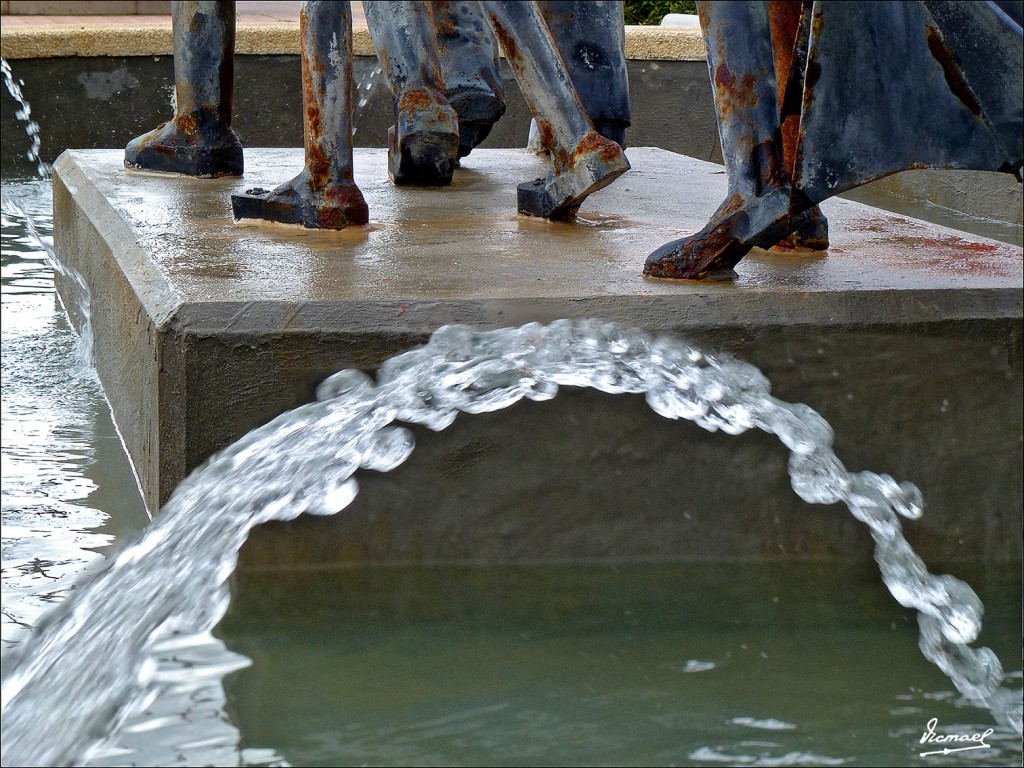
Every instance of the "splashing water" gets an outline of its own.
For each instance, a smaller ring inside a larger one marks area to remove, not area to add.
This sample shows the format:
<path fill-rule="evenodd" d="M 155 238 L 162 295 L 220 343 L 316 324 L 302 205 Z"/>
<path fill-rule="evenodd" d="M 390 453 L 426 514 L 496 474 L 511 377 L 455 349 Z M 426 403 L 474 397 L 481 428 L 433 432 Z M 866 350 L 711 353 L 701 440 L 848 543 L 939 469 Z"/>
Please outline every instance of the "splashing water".
<path fill-rule="evenodd" d="M 872 472 L 848 472 L 832 451 L 832 429 L 812 408 L 772 398 L 767 380 L 756 368 L 740 361 L 710 356 L 682 342 L 592 321 L 559 321 L 483 333 L 454 325 L 437 330 L 427 345 L 387 360 L 374 379 L 358 370 L 341 371 L 320 384 L 317 401 L 283 414 L 214 457 L 181 484 L 145 535 L 121 551 L 5 664 L 2 689 L 3 753 L 8 762 L 62 764 L 85 758 L 122 719 L 157 695 L 154 656 L 184 635 L 210 630 L 222 617 L 230 600 L 226 584 L 250 528 L 265 521 L 291 519 L 302 513 L 333 514 L 348 505 L 358 492 L 353 474 L 359 467 L 388 472 L 413 451 L 412 434 L 393 421 L 421 424 L 438 431 L 452 424 L 458 412 L 479 413 L 502 409 L 522 399 L 548 400 L 563 386 L 590 387 L 609 393 L 644 393 L 653 410 L 666 418 L 690 420 L 707 430 L 738 434 L 754 427 L 777 435 L 790 451 L 789 471 L 794 491 L 809 503 L 843 502 L 871 530 L 883 579 L 898 603 L 919 610 L 920 648 L 972 703 L 989 708 L 999 722 L 1021 732 L 1021 694 L 1002 686 L 1002 668 L 990 649 L 969 647 L 980 631 L 982 604 L 968 585 L 952 577 L 932 575 L 904 539 L 898 517 L 918 518 L 924 504 L 916 487 Z"/>
<path fill-rule="evenodd" d="M 358 98 L 357 105 L 357 109 L 364 109 L 369 102 L 371 94 L 382 80 L 381 76 L 382 70 L 381 66 L 377 66 L 366 74 L 355 84 L 354 91 Z M 351 134 L 354 138 L 357 132 L 357 128 L 354 119 L 351 130 Z"/>
<path fill-rule="evenodd" d="M 37 173 L 42 178 L 48 178 L 50 173 L 50 165 L 41 160 L 41 143 L 40 128 L 37 122 L 31 119 L 31 107 L 22 94 L 21 87 L 25 83 L 20 80 L 16 82 L 8 62 L 0 57 L 0 68 L 6 89 L 19 105 L 15 115 L 18 120 L 26 124 L 26 133 L 30 141 L 30 147 L 26 154 L 27 159 L 37 163 Z"/>
<path fill-rule="evenodd" d="M 53 271 L 74 287 L 67 293 L 73 296 L 73 307 L 66 307 L 69 315 L 80 320 L 78 358 L 80 371 L 95 375 L 94 340 L 91 322 L 91 291 L 82 275 L 65 265 L 57 258 L 51 239 L 45 238 L 39 233 L 35 223 L 18 202 L 4 194 L 0 194 L 0 203 L 4 214 L 23 223 L 29 236 L 45 255 L 47 263 Z M 36 163 L 37 177 L 46 180 L 50 178 L 51 166 L 40 157 L 41 143 L 39 124 L 31 119 L 31 108 L 21 92 L 22 81 L 16 82 L 8 62 L 0 57 L 0 69 L 6 89 L 19 105 L 16 118 L 26 124 L 26 134 L 30 140 L 30 148 L 25 156 Z"/>
<path fill-rule="evenodd" d="M 381 81 L 382 68 L 378 65 L 356 84 L 355 90 L 359 97 L 357 104 L 358 108 L 362 109 L 368 104 L 371 93 Z"/>
<path fill-rule="evenodd" d="M 77 352 L 79 373 L 95 376 L 94 338 L 91 320 L 91 291 L 82 275 L 64 264 L 57 258 L 51 239 L 43 237 L 38 231 L 31 216 L 25 212 L 19 203 L 3 194 L 0 198 L 3 214 L 13 219 L 21 221 L 34 244 L 38 246 L 45 255 L 47 265 L 57 274 L 66 280 L 73 287 L 64 294 L 72 296 L 73 307 L 69 308 L 68 314 L 79 319 L 79 341 Z"/>
<path fill-rule="evenodd" d="M 776 434 L 791 452 L 789 468 L 793 490 L 809 503 L 845 502 L 855 516 L 870 527 L 883 580 L 899 604 L 919 610 L 921 652 L 947 674 L 966 699 L 991 711 L 998 722 L 1022 733 L 1022 693 L 1002 686 L 1004 677 L 998 660 L 989 649 L 969 647 L 980 631 L 982 604 L 970 587 L 951 576 L 933 576 L 903 537 L 897 515 L 919 518 L 924 505 L 915 486 L 870 472 L 848 473 L 832 451 L 832 429 L 813 409 L 771 398 L 767 381 L 756 368 L 735 360 L 711 357 L 683 343 L 595 322 L 559 322 L 480 334 L 456 325 L 440 329 L 426 347 L 393 358 L 383 365 L 376 382 L 358 370 L 341 371 L 318 388 L 318 401 L 286 413 L 211 459 L 181 485 L 144 537 L 120 550 L 85 588 L 51 614 L 30 640 L 5 657 L 2 682 L 3 756 L 8 764 L 66 764 L 97 755 L 123 721 L 173 685 L 156 659 L 210 631 L 224 614 L 229 600 L 226 583 L 250 528 L 265 521 L 291 519 L 302 513 L 333 514 L 349 504 L 358 490 L 352 475 L 358 467 L 387 471 L 399 465 L 414 448 L 411 433 L 390 423 L 400 420 L 442 430 L 461 412 L 478 413 L 504 408 L 525 397 L 538 401 L 554 398 L 559 386 L 591 387 L 608 393 L 646 393 L 648 404 L 663 417 L 687 419 L 708 430 L 739 434 L 754 427 Z M 92 369 L 91 295 L 82 276 L 62 264 L 20 205 L 4 195 L 3 214 L 20 219 L 55 271 L 74 286 L 74 309 L 81 321 L 80 364 Z M 25 123 L 30 146 L 26 154 L 44 180 L 51 167 L 41 159 L 40 130 L 6 60 L 0 59 L 5 87 L 19 105 L 16 118 Z M 381 71 L 378 66 L 358 88 L 362 108 Z"/>

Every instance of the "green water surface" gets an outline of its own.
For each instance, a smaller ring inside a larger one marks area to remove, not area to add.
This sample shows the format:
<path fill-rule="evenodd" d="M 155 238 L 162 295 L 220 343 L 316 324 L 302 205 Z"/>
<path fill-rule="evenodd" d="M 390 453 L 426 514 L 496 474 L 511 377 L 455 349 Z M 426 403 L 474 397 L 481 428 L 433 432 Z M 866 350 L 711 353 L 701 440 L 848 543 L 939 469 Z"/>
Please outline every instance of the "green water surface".
<path fill-rule="evenodd" d="M 233 608 L 218 631 L 231 649 L 251 657 L 254 665 L 225 679 L 227 711 L 240 733 L 242 748 L 271 748 L 294 765 L 1021 765 L 1021 739 L 1000 729 L 985 740 L 992 747 L 944 757 L 919 757 L 927 721 L 938 717 L 937 733 L 974 733 L 994 726 L 989 713 L 961 702 L 949 682 L 918 650 L 916 619 L 892 601 L 871 562 L 860 565 L 790 563 L 492 568 L 398 568 L 363 570 L 244 572 L 235 575 Z M 973 584 L 987 606 L 982 642 L 1019 670 L 1021 599 L 1019 568 L 950 569 Z"/>

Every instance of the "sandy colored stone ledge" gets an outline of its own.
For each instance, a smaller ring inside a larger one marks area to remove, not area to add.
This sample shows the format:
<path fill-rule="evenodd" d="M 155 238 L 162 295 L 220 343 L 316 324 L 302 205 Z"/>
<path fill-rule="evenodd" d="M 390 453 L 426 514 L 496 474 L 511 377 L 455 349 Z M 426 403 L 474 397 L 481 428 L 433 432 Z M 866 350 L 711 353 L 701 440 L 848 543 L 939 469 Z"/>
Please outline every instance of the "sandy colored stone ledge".
<path fill-rule="evenodd" d="M 706 61 L 706 51 L 700 28 L 691 27 L 626 26 L 626 57 L 633 60 Z"/>
<path fill-rule="evenodd" d="M 8 60 L 65 57 L 141 56 L 169 55 L 173 52 L 170 21 L 162 22 L 111 24 L 56 24 L 11 26 L 0 30 L 0 56 Z M 639 60 L 700 61 L 705 60 L 705 50 L 699 29 L 680 27 L 653 27 L 627 26 L 626 31 L 626 53 L 628 58 Z M 241 55 L 266 55 L 299 54 L 299 25 L 297 17 L 294 22 L 241 22 L 236 27 L 236 52 Z M 356 56 L 373 56 L 373 48 L 366 25 L 354 27 L 353 49 Z"/>

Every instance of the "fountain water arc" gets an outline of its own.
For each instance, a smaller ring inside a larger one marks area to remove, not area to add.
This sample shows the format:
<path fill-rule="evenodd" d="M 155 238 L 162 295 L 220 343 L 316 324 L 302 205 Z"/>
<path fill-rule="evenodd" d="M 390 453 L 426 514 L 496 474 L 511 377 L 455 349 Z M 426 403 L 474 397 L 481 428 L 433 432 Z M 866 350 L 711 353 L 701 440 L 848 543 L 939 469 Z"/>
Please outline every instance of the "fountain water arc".
<path fill-rule="evenodd" d="M 381 367 L 376 380 L 357 370 L 345 370 L 326 379 L 317 391 L 318 401 L 285 413 L 212 458 L 181 485 L 141 539 L 124 548 L 5 665 L 3 680 L 4 758 L 20 764 L 64 764 L 86 758 L 124 717 L 153 697 L 154 653 L 181 636 L 210 630 L 225 613 L 230 597 L 225 585 L 250 528 L 262 522 L 294 518 L 301 513 L 334 514 L 357 495 L 354 472 L 360 468 L 388 471 L 404 461 L 414 447 L 410 431 L 391 425 L 397 420 L 442 430 L 461 413 L 480 413 L 502 409 L 524 398 L 543 401 L 554 397 L 561 386 L 589 387 L 608 393 L 644 393 L 650 406 L 663 417 L 690 420 L 705 429 L 737 434 L 755 428 L 776 434 L 789 450 L 793 490 L 810 503 L 845 502 L 852 514 L 870 527 L 883 580 L 898 602 L 919 612 L 921 651 L 950 677 L 965 698 L 990 709 L 999 722 L 1021 731 L 1020 694 L 1002 686 L 1003 670 L 992 651 L 969 647 L 979 633 L 982 605 L 970 587 L 953 577 L 931 575 L 903 537 L 898 518 L 920 516 L 924 504 L 916 487 L 870 472 L 848 473 L 831 449 L 832 429 L 813 409 L 773 399 L 767 381 L 753 365 L 707 355 L 685 343 L 594 321 L 562 321 L 480 333 L 458 325 L 439 329 L 426 346 L 392 358 Z"/>

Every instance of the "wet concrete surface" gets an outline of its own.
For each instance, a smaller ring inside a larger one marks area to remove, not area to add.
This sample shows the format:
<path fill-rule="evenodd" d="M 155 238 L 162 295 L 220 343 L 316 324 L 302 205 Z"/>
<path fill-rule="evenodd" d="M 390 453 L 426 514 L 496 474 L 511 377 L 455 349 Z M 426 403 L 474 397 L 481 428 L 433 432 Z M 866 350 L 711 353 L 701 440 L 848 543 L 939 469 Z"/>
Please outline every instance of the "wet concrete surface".
<path fill-rule="evenodd" d="M 353 366 L 371 370 L 392 354 L 419 343 L 441 324 L 458 322 L 484 329 L 568 317 L 597 317 L 637 327 L 682 333 L 711 348 L 725 348 L 764 368 L 778 396 L 817 407 L 836 427 L 840 459 L 917 482 L 942 510 L 921 526 L 920 541 L 942 558 L 1020 559 L 1022 434 L 1021 371 L 1022 249 L 840 200 L 827 201 L 833 246 L 826 256 L 752 255 L 739 264 L 735 281 L 708 283 L 658 282 L 639 277 L 645 255 L 659 245 L 698 230 L 725 194 L 722 168 L 654 148 L 628 151 L 633 170 L 586 202 L 575 224 L 554 224 L 515 215 L 515 185 L 541 175 L 544 162 L 522 150 L 474 151 L 448 189 L 395 189 L 387 179 L 385 150 L 356 150 L 355 177 L 370 207 L 370 228 L 331 234 L 276 226 L 237 226 L 230 221 L 230 193 L 284 182 L 302 167 L 299 150 L 247 150 L 245 179 L 194 180 L 125 172 L 119 150 L 67 152 L 55 167 L 55 240 L 60 257 L 84 274 L 93 291 L 98 369 L 150 508 L 156 508 L 186 473 L 244 432 L 313 397 L 315 385 L 332 371 Z M 806 506 L 786 489 L 784 455 L 766 436 L 731 438 L 660 421 L 636 398 L 565 395 L 548 404 L 462 420 L 441 435 L 426 435 L 421 460 L 365 486 L 378 487 L 338 520 L 300 521 L 250 543 L 250 557 L 276 565 L 444 560 L 689 558 L 714 549 L 715 557 L 839 557 L 863 531 L 831 510 L 810 526 L 795 513 Z"/>
<path fill-rule="evenodd" d="M 830 220 L 832 244 L 827 257 L 753 254 L 740 264 L 734 282 L 676 283 L 639 279 L 643 258 L 663 243 L 697 231 L 725 196 L 725 176 L 721 167 L 653 148 L 634 148 L 627 153 L 634 168 L 612 186 L 588 198 L 574 224 L 554 223 L 515 214 L 515 184 L 544 175 L 545 162 L 523 150 L 479 150 L 465 160 L 450 188 L 398 189 L 388 181 L 383 150 L 356 150 L 355 177 L 370 207 L 371 226 L 337 233 L 271 225 L 234 225 L 230 212 L 230 194 L 252 187 L 272 188 L 301 170 L 301 153 L 295 150 L 247 150 L 245 179 L 203 180 L 165 177 L 124 170 L 120 150 L 70 151 L 60 167 L 61 179 L 72 166 L 107 200 L 186 307 L 213 302 L 411 302 L 428 300 L 533 302 L 610 296 L 663 297 L 686 301 L 689 307 L 675 325 L 748 324 L 752 318 L 716 311 L 716 304 L 785 301 L 799 291 L 801 303 L 787 322 L 821 321 L 810 302 L 816 295 L 885 290 L 985 289 L 1015 305 L 1024 272 L 1020 248 L 956 232 L 844 200 L 830 200 L 822 206 Z M 235 327 L 247 318 L 236 310 L 230 313 Z M 894 304 L 888 315 L 897 320 L 902 311 Z M 301 310 L 287 325 L 304 319 Z"/>

